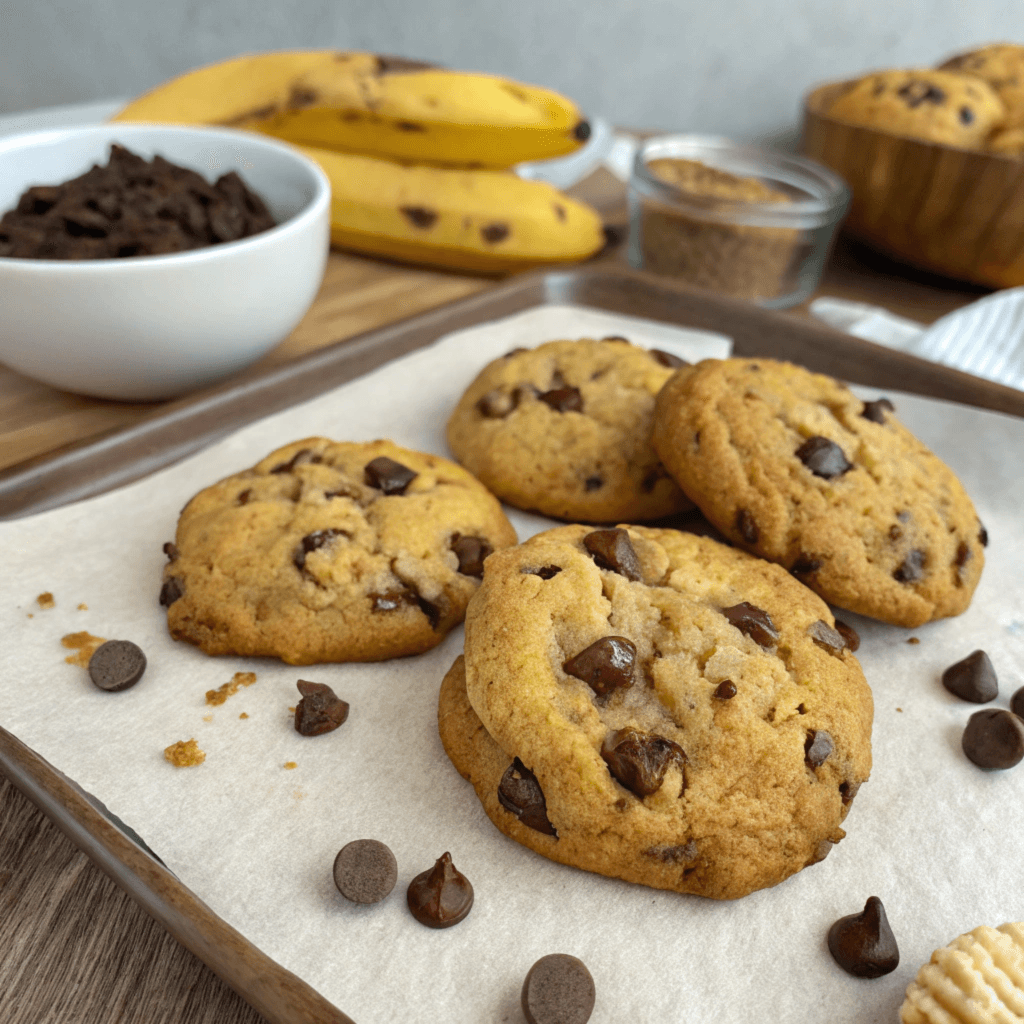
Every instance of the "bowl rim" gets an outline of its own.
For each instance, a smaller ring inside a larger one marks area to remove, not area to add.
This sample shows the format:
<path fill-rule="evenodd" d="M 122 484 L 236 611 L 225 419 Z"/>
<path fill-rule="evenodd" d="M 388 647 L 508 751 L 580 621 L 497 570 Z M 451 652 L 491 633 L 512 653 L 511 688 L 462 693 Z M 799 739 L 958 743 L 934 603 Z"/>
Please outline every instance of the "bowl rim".
<path fill-rule="evenodd" d="M 64 260 L 32 257 L 0 257 L 0 271 L 32 269 L 32 273 L 109 273 L 112 266 L 123 268 L 125 272 L 150 268 L 165 268 L 183 264 L 200 264 L 244 252 L 285 236 L 302 232 L 312 223 L 324 216 L 331 200 L 331 186 L 326 174 L 313 159 L 290 144 L 255 133 L 226 127 L 135 122 L 130 123 L 107 122 L 100 124 L 61 128 L 47 128 L 0 137 L 0 163 L 8 152 L 65 139 L 124 133 L 126 137 L 136 134 L 144 134 L 157 130 L 168 135 L 205 137 L 213 141 L 242 142 L 285 155 L 309 174 L 314 185 L 313 197 L 298 212 L 271 228 L 248 237 L 168 254 Z"/>

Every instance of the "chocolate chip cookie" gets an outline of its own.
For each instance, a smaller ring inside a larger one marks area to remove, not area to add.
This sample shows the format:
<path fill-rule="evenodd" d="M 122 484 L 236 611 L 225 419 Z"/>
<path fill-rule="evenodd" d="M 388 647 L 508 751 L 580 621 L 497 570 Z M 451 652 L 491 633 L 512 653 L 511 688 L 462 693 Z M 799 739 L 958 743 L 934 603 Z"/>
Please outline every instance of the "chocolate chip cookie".
<path fill-rule="evenodd" d="M 1019 44 L 1000 43 L 985 46 L 950 58 L 939 66 L 941 70 L 951 71 L 975 77 L 984 81 L 994 90 L 1004 105 L 1006 112 L 1001 125 L 1004 129 L 1024 128 L 1024 47 Z"/>
<path fill-rule="evenodd" d="M 649 520 L 693 508 L 661 465 L 649 441 L 655 394 L 683 361 L 670 353 L 636 347 L 622 337 L 599 340 L 553 341 L 532 350 L 516 350 L 486 366 L 463 396 L 448 423 L 448 444 L 458 460 L 503 500 L 514 506 L 562 519 L 602 522 Z"/>
<path fill-rule="evenodd" d="M 964 489 L 952 471 L 899 422 L 892 403 L 884 398 L 864 403 L 837 381 L 790 364 L 761 359 L 708 360 L 678 373 L 659 394 L 653 437 L 664 463 L 709 520 L 734 543 L 779 564 L 832 604 L 897 625 L 913 627 L 934 619 L 960 614 L 967 608 L 982 573 L 987 536 Z"/>
<path fill-rule="evenodd" d="M 823 857 L 845 834 L 840 825 L 870 769 L 871 692 L 824 602 L 779 567 L 708 539 L 677 531 L 639 527 L 600 529 L 574 525 L 559 527 L 492 556 L 486 577 L 467 611 L 465 657 L 457 661 L 443 682 L 439 702 L 439 734 L 452 763 L 473 785 L 488 815 L 501 832 L 554 861 L 655 887 L 728 899 L 773 885 Z"/>
<path fill-rule="evenodd" d="M 160 595 L 172 637 L 193 643 L 210 655 L 275 656 L 290 664 L 341 661 L 372 661 L 419 653 L 435 646 L 463 618 L 467 602 L 479 584 L 487 556 L 516 542 L 516 535 L 495 498 L 466 471 L 446 459 L 401 448 L 386 440 L 355 444 L 311 437 L 276 450 L 251 469 L 229 477 L 198 493 L 182 510 L 174 543 L 164 546 L 169 558 Z"/>

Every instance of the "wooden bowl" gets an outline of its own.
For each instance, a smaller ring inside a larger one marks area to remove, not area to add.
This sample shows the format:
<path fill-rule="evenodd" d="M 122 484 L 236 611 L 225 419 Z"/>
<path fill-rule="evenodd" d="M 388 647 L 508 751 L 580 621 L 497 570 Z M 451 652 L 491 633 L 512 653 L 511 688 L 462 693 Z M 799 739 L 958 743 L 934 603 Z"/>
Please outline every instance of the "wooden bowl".
<path fill-rule="evenodd" d="M 851 235 L 897 259 L 937 273 L 996 288 L 1024 285 L 1024 160 L 918 140 L 833 119 L 826 112 L 834 100 L 854 83 L 848 81 L 825 84 L 811 92 L 805 99 L 802 152 L 836 171 L 849 185 L 853 201 L 844 227 Z"/>

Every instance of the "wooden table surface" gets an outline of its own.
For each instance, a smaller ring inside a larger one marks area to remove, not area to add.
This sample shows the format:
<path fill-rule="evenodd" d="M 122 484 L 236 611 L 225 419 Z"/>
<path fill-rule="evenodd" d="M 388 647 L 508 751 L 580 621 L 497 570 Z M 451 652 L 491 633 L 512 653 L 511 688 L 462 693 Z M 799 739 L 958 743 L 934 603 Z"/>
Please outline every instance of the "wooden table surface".
<path fill-rule="evenodd" d="M 264 1019 L 144 913 L 41 814 L 0 775 L 0 1020 L 13 1024 L 261 1024 Z M 492 280 L 421 270 L 333 253 L 316 303 L 292 335 L 264 361 L 275 363 L 493 286 Z M 116 403 L 69 395 L 29 380 L 0 366 L 0 469 L 135 422 L 154 411 L 154 405 Z M 986 293 L 982 290 L 910 271 L 840 239 L 818 293 L 882 305 L 899 314 L 928 323 Z"/>

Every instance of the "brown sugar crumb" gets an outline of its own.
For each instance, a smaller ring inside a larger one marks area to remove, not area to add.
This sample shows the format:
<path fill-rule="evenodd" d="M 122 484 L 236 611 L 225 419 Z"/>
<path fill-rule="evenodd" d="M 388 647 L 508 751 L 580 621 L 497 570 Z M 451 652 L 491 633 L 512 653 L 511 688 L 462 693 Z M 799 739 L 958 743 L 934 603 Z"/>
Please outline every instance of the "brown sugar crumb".
<path fill-rule="evenodd" d="M 249 717 L 248 713 L 243 712 L 239 715 L 239 719 L 248 719 Z"/>
<path fill-rule="evenodd" d="M 61 644 L 66 648 L 77 650 L 76 654 L 65 657 L 66 663 L 76 665 L 87 668 L 92 656 L 98 647 L 106 642 L 105 638 L 93 636 L 87 630 L 66 635 L 61 640 Z"/>
<path fill-rule="evenodd" d="M 294 715 L 296 710 L 296 706 L 289 706 L 288 709 L 289 714 Z"/>
<path fill-rule="evenodd" d="M 179 741 L 165 748 L 164 756 L 167 761 L 176 767 L 188 767 L 200 765 L 206 760 L 206 754 L 198 746 L 194 738 L 186 741 Z"/>
<path fill-rule="evenodd" d="M 694 160 L 671 158 L 662 158 L 650 161 L 649 168 L 657 178 L 684 191 L 707 200 L 715 199 L 764 203 L 777 203 L 790 201 L 785 194 L 768 186 L 755 177 L 740 177 Z"/>
<path fill-rule="evenodd" d="M 911 637 L 906 640 L 907 644 L 916 645 L 920 643 L 919 638 L 915 637 Z"/>
<path fill-rule="evenodd" d="M 56 602 L 51 592 L 43 592 L 37 596 L 36 601 L 41 609 L 49 609 L 54 607 Z"/>
<path fill-rule="evenodd" d="M 77 610 L 82 611 L 88 611 L 88 605 L 83 602 L 77 605 Z"/>
<path fill-rule="evenodd" d="M 203 721 L 206 722 L 212 722 L 213 720 L 213 716 L 211 715 L 207 715 L 203 716 Z"/>
<path fill-rule="evenodd" d="M 896 711 L 902 713 L 903 709 L 900 707 L 896 707 Z"/>
<path fill-rule="evenodd" d="M 297 768 L 297 762 L 291 761 L 286 761 L 283 767 L 287 770 L 291 770 Z"/>
<path fill-rule="evenodd" d="M 31 619 L 32 618 L 34 618 L 34 614 L 32 613 L 28 613 L 27 617 Z"/>
<path fill-rule="evenodd" d="M 236 672 L 230 682 L 224 684 L 215 690 L 208 690 L 205 695 L 205 700 L 208 705 L 218 706 L 226 702 L 229 697 L 233 695 L 243 686 L 250 686 L 256 682 L 256 674 L 251 672 Z"/>

